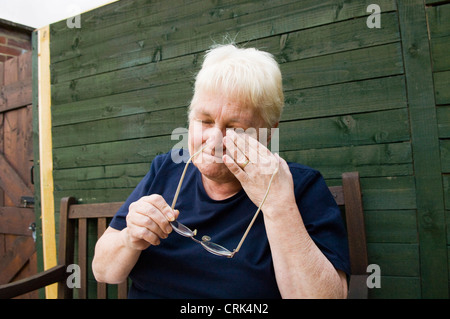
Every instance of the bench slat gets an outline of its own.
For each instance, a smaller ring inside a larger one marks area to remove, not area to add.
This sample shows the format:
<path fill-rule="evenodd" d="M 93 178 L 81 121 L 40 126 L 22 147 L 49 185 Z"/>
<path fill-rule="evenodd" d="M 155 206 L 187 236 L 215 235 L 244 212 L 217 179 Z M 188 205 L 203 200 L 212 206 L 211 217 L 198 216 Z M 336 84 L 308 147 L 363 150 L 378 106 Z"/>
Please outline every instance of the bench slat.
<path fill-rule="evenodd" d="M 79 291 L 79 299 L 87 299 L 87 273 L 88 269 L 87 264 L 87 219 L 81 218 L 78 222 L 78 263 L 81 272 L 80 277 L 80 281 L 81 285 Z"/>
<path fill-rule="evenodd" d="M 107 222 L 106 217 L 101 217 L 103 218 L 98 218 L 97 231 L 97 238 L 100 238 L 105 231 L 107 226 Z M 97 283 L 97 299 L 106 299 L 107 297 L 107 285 L 104 283 Z"/>
<path fill-rule="evenodd" d="M 122 206 L 123 202 L 113 202 L 111 203 L 107 203 L 85 204 L 75 204 L 70 206 L 69 213 L 69 219 L 87 218 L 112 217 L 113 217 L 120 207 Z"/>

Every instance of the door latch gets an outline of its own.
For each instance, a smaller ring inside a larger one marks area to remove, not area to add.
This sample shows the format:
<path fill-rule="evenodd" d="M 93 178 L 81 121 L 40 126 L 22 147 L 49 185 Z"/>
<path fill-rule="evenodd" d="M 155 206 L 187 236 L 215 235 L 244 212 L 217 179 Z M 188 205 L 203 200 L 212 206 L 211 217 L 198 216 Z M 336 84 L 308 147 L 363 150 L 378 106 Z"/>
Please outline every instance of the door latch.
<path fill-rule="evenodd" d="M 29 225 L 29 230 L 33 231 L 32 232 L 32 237 L 35 243 L 36 241 L 36 224 L 37 223 L 33 222 Z"/>
<path fill-rule="evenodd" d="M 34 205 L 34 197 L 24 196 L 22 196 L 21 199 L 21 204 L 23 208 L 27 208 L 35 206 Z"/>

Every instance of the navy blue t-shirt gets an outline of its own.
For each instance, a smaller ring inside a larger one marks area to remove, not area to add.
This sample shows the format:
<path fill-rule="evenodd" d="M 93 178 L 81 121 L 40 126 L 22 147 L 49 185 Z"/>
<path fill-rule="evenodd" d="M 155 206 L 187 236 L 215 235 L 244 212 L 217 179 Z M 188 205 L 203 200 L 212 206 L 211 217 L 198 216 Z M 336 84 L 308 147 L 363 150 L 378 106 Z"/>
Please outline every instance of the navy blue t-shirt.
<path fill-rule="evenodd" d="M 129 298 L 281 298 L 275 277 L 270 248 L 265 229 L 263 216 L 261 212 L 256 220 L 240 250 L 232 259 L 214 255 L 205 250 L 201 245 L 188 238 L 173 232 L 157 246 L 151 246 L 142 252 L 130 275 L 132 282 L 129 293 Z M 232 251 L 238 244 L 256 211 L 257 207 L 242 190 L 233 196 L 224 200 L 213 200 L 206 194 L 199 171 L 193 164 L 189 164 L 175 209 L 181 211 L 178 220 L 193 230 L 197 229 L 197 239 L 208 234 L 212 241 Z M 335 267 L 349 274 L 349 263 L 347 237 L 339 209 L 319 172 L 303 165 L 288 162 L 293 177 L 296 199 L 303 221 L 309 234 L 316 244 Z M 170 153 L 158 156 L 153 160 L 150 170 L 117 213 L 109 225 L 118 231 L 126 227 L 126 217 L 129 205 L 143 196 L 154 194 L 161 194 L 168 204 L 171 204 L 188 156 L 180 163 L 173 162 Z"/>

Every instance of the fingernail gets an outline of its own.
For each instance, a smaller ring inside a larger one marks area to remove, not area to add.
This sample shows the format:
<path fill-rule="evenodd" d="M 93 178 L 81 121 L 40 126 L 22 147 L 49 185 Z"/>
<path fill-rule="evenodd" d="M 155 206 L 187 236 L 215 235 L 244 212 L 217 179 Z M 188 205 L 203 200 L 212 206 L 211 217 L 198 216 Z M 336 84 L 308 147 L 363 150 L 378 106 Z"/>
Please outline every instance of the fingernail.
<path fill-rule="evenodd" d="M 172 221 L 176 220 L 175 219 L 174 215 L 172 211 L 168 211 L 167 214 L 168 220 L 172 222 Z"/>

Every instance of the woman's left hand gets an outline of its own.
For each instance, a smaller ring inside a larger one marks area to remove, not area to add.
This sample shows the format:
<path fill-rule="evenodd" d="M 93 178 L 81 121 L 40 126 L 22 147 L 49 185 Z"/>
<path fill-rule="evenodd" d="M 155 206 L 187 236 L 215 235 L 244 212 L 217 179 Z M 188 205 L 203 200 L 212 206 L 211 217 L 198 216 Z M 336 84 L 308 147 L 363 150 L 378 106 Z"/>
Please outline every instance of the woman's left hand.
<path fill-rule="evenodd" d="M 254 138 L 246 134 L 239 134 L 230 129 L 224 139 L 224 144 L 227 151 L 223 158 L 225 164 L 240 182 L 245 191 L 249 197 L 256 206 L 260 205 L 268 188 L 273 174 L 275 175 L 270 186 L 270 190 L 262 209 L 264 213 L 275 212 L 277 211 L 276 207 L 280 205 L 284 206 L 289 203 L 295 204 L 293 181 L 292 176 L 286 161 L 281 158 L 276 154 L 271 153 L 269 149 Z"/>

